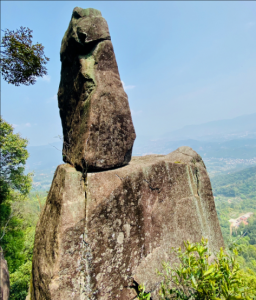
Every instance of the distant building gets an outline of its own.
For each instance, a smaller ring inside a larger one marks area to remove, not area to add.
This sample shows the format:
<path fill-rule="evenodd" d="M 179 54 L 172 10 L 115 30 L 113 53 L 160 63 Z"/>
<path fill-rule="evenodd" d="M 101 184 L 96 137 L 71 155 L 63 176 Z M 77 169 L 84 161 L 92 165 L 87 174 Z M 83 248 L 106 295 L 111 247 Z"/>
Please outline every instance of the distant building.
<path fill-rule="evenodd" d="M 247 221 L 249 217 L 253 215 L 252 211 L 247 213 L 241 216 L 236 219 L 230 219 L 229 222 L 231 223 L 230 226 L 230 235 L 232 235 L 232 228 L 233 228 L 237 229 L 242 222 L 244 225 L 248 225 L 248 222 Z"/>

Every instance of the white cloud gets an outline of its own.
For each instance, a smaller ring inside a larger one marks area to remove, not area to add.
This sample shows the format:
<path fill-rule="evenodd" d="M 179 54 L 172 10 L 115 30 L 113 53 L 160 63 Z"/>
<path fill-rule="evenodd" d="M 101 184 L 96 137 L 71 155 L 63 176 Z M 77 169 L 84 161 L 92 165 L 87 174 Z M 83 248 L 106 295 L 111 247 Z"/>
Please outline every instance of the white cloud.
<path fill-rule="evenodd" d="M 31 127 L 32 126 L 31 123 L 28 122 L 28 123 L 23 124 L 25 123 L 21 124 L 12 124 L 12 125 L 14 128 L 15 129 L 19 128 L 20 130 L 25 128 L 26 127 Z"/>
<path fill-rule="evenodd" d="M 44 75 L 44 76 L 40 78 L 42 80 L 48 82 L 50 82 L 51 78 L 49 75 Z"/>
<path fill-rule="evenodd" d="M 124 82 L 122 81 L 121 80 L 124 90 L 127 90 L 135 88 L 135 86 L 131 85 L 126 86 Z"/>

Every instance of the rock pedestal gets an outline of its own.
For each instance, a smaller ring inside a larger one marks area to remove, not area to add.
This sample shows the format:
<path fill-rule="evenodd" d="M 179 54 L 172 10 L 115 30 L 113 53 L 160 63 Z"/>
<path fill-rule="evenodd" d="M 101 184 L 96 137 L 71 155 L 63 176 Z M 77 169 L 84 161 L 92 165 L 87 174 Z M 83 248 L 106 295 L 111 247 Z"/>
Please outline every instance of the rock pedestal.
<path fill-rule="evenodd" d="M 136 298 L 136 284 L 145 284 L 146 288 L 152 292 L 152 299 L 158 299 L 157 293 L 161 279 L 156 273 L 156 269 L 161 270 L 161 262 L 166 261 L 174 262 L 175 258 L 170 253 L 171 248 L 183 246 L 183 241 L 199 242 L 202 236 L 208 238 L 210 250 L 217 251 L 224 245 L 217 216 L 210 182 L 205 166 L 200 156 L 190 148 L 182 147 L 167 155 L 152 155 L 141 157 L 134 157 L 128 165 L 118 169 L 95 173 L 89 173 L 84 181 L 83 174 L 68 164 L 61 165 L 57 168 L 44 210 L 37 225 L 33 259 L 31 300 L 62 300 L 71 299 L 75 300 L 90 299 L 111 300 L 115 299 L 131 300 Z"/>
<path fill-rule="evenodd" d="M 73 12 L 69 26 L 63 38 L 60 53 L 62 65 L 61 72 L 61 77 L 58 94 L 58 100 L 63 130 L 64 141 L 63 148 L 63 159 L 79 170 L 103 170 L 121 166 L 128 164 L 131 158 L 133 143 L 136 137 L 127 96 L 121 82 L 107 23 L 98 10 L 92 9 L 83 9 L 76 7 Z"/>

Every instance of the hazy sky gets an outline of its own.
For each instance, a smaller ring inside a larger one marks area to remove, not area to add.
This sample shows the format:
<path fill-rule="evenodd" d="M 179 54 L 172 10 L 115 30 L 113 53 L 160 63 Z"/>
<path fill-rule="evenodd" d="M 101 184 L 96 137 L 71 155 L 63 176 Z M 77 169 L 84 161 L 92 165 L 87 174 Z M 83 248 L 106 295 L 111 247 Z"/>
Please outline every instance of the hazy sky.
<path fill-rule="evenodd" d="M 234 1 L 197 1 L 143 2 L 133 1 L 101 1 L 1 1 L 1 28 L 14 30 L 22 26 L 28 27 L 33 30 L 33 41 L 41 43 L 45 46 L 45 53 L 50 59 L 48 66 L 48 76 L 38 80 L 36 85 L 15 87 L 1 80 L 1 114 L 6 121 L 15 125 L 16 131 L 29 139 L 31 145 L 41 145 L 57 141 L 54 137 L 62 134 L 62 130 L 56 96 L 60 79 L 60 65 L 59 53 L 61 41 L 70 21 L 73 8 L 77 6 L 84 8 L 92 7 L 100 10 L 108 23 L 121 78 L 128 95 L 137 137 L 146 136 L 156 137 L 187 125 L 235 117 L 256 112 L 256 2 Z"/>

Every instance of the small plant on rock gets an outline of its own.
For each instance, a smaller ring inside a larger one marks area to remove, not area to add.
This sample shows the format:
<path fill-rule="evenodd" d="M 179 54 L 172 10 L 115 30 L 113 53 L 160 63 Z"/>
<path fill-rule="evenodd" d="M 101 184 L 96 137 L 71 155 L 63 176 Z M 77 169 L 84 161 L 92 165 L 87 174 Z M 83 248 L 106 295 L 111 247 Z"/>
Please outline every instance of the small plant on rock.
<path fill-rule="evenodd" d="M 145 293 L 145 288 L 144 283 L 143 285 L 139 285 L 138 290 L 139 290 L 139 294 L 137 299 L 142 300 L 150 300 L 151 298 L 150 299 L 151 294 L 146 292 Z"/>

